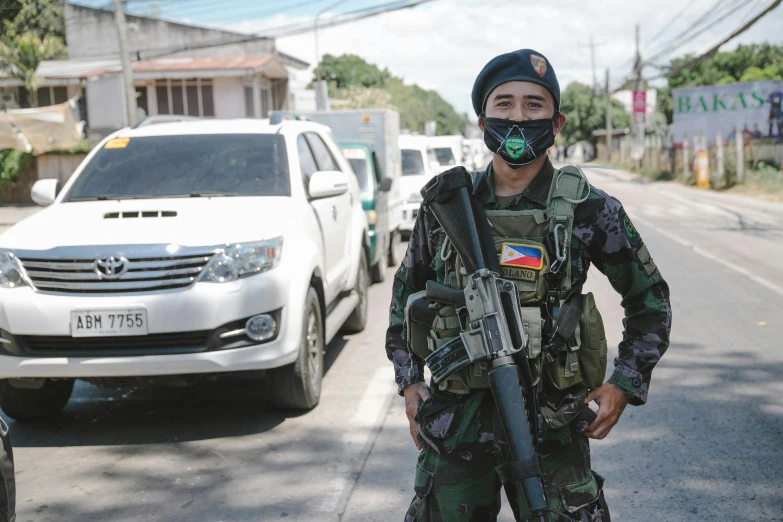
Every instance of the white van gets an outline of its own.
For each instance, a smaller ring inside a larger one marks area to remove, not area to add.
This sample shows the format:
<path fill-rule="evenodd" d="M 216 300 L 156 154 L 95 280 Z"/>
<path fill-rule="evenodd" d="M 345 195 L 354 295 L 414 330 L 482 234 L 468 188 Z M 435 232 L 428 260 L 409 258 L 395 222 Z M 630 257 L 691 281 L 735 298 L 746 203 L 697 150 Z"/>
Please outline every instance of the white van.
<path fill-rule="evenodd" d="M 408 233 L 412 231 L 422 199 L 420 191 L 427 182 L 440 171 L 433 169 L 428 144 L 429 137 L 416 135 L 401 135 L 399 139 L 402 167 L 402 176 L 400 181 L 402 201 L 402 216 L 400 226 L 400 230 Z"/>
<path fill-rule="evenodd" d="M 433 169 L 438 173 L 460 165 L 464 166 L 462 146 L 463 136 L 459 135 L 452 135 L 448 136 L 436 136 L 427 138 L 428 151 L 431 165 Z"/>

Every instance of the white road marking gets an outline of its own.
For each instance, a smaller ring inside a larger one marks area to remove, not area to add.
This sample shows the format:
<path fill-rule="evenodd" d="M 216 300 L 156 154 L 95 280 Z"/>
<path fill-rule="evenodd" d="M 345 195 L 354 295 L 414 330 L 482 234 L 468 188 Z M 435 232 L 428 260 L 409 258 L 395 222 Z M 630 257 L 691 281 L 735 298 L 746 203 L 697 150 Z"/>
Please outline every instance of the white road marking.
<path fill-rule="evenodd" d="M 342 454 L 336 457 L 337 462 L 330 486 L 331 494 L 318 505 L 317 512 L 330 513 L 339 518 L 345 509 L 354 485 L 358 479 L 367 457 L 383 425 L 382 419 L 386 414 L 396 394 L 390 378 L 390 370 L 385 367 L 378 369 L 369 382 L 363 396 L 350 419 L 344 425 L 341 440 Z"/>
<path fill-rule="evenodd" d="M 635 217 L 634 221 L 640 223 L 644 226 L 648 227 L 671 240 L 687 248 L 700 255 L 747 277 L 757 283 L 782 296 L 783 296 L 783 287 L 778 286 L 766 279 L 751 272 L 744 268 L 731 263 L 705 250 L 700 247 L 645 220 Z"/>

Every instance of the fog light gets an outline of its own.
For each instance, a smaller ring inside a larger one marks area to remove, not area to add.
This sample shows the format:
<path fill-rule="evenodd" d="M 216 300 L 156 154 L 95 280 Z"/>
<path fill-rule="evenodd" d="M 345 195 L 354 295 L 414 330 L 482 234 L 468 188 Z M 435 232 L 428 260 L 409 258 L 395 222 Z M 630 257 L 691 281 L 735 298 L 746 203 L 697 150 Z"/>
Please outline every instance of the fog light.
<path fill-rule="evenodd" d="M 246 324 L 246 335 L 251 339 L 255 341 L 265 341 L 270 339 L 275 335 L 277 327 L 276 322 L 272 316 L 267 314 L 262 314 L 250 318 Z"/>

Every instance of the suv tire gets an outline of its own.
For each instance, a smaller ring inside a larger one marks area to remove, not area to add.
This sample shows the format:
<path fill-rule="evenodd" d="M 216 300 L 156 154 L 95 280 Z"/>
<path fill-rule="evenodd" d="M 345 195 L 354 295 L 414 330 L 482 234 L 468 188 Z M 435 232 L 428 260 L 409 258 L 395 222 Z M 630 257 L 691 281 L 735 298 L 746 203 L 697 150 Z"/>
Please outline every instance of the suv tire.
<path fill-rule="evenodd" d="M 344 324 L 342 330 L 347 333 L 357 333 L 363 331 L 366 325 L 368 313 L 368 291 L 369 283 L 367 265 L 367 259 L 363 251 L 360 261 L 356 284 L 354 288 L 359 297 L 359 302 L 354 310 Z"/>
<path fill-rule="evenodd" d="M 273 369 L 268 372 L 267 379 L 268 396 L 273 407 L 280 410 L 309 410 L 318 404 L 320 397 L 322 380 L 324 369 L 324 329 L 320 303 L 315 289 L 310 287 L 305 302 L 305 307 L 298 358 L 294 363 L 283 367 Z"/>
<path fill-rule="evenodd" d="M 43 420 L 54 417 L 62 411 L 70 398 L 74 385 L 74 379 L 58 380 L 46 379 L 42 387 L 37 389 L 25 388 L 18 388 L 11 385 L 8 379 L 0 379 L 0 407 L 7 416 L 18 421 Z"/>
<path fill-rule="evenodd" d="M 401 261 L 398 259 L 396 249 L 398 245 L 402 240 L 401 236 L 401 232 L 399 230 L 391 231 L 389 244 L 388 259 L 387 264 L 391 267 L 396 269 Z"/>
<path fill-rule="evenodd" d="M 383 282 L 385 279 L 385 273 L 388 266 L 388 255 L 384 255 L 384 251 L 378 254 L 378 262 L 372 266 L 371 271 L 371 282 L 374 284 Z M 391 234 L 388 236 L 390 241 L 391 238 Z M 376 247 L 380 247 L 380 245 L 376 245 Z M 391 243 L 388 240 L 387 243 Z"/>

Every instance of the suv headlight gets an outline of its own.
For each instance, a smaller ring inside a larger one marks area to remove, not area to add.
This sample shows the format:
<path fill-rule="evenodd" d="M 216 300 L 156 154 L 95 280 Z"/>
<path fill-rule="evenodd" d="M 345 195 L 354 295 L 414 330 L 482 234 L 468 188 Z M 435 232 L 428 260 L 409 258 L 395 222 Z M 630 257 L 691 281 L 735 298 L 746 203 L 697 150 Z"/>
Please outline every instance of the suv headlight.
<path fill-rule="evenodd" d="M 5 250 L 0 250 L 0 287 L 5 288 L 13 288 L 23 286 L 27 285 L 22 275 L 22 269 L 18 260 L 11 251 Z"/>
<path fill-rule="evenodd" d="M 201 281 L 206 282 L 221 283 L 234 281 L 240 278 L 267 271 L 278 265 L 281 255 L 283 238 L 279 237 L 274 239 L 265 241 L 239 244 L 228 246 L 215 253 L 203 271 Z"/>

